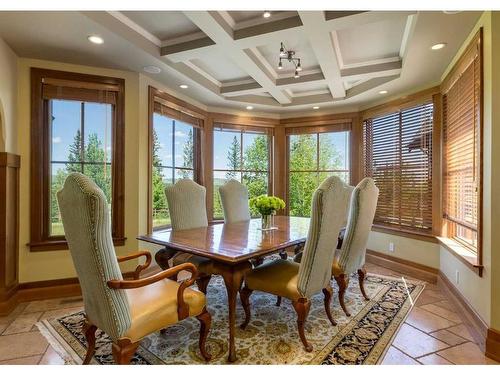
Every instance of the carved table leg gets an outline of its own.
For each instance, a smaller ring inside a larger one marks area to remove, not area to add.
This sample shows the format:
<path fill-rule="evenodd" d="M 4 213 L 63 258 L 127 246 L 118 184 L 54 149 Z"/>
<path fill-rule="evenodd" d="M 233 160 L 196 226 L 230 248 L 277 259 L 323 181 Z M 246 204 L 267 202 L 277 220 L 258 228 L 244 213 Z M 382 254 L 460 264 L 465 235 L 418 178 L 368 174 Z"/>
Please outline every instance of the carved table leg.
<path fill-rule="evenodd" d="M 168 248 L 164 248 L 160 250 L 155 254 L 155 259 L 158 265 L 164 270 L 170 268 L 169 261 L 176 253 L 176 251 L 172 249 Z"/>
<path fill-rule="evenodd" d="M 235 362 L 236 360 L 235 338 L 236 326 L 236 301 L 237 295 L 241 287 L 245 272 L 251 269 L 251 264 L 247 262 L 246 263 L 238 264 L 233 266 L 221 264 L 214 265 L 216 269 L 216 273 L 221 275 L 224 280 L 227 292 L 228 301 L 229 329 L 229 349 L 228 362 Z"/>

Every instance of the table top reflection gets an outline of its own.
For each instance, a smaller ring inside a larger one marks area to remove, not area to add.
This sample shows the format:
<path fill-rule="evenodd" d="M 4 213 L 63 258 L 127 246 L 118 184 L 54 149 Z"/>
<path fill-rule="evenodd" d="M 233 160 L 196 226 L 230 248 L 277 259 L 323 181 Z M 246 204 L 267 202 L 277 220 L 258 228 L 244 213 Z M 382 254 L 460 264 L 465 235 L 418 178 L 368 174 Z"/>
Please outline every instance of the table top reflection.
<path fill-rule="evenodd" d="M 177 250 L 205 257 L 226 263 L 237 263 L 278 251 L 287 247 L 303 243 L 306 239 L 309 226 L 309 218 L 305 218 L 286 216 L 274 216 L 274 225 L 277 229 L 266 231 L 260 230 L 261 224 L 261 219 L 257 219 L 227 224 L 222 223 L 214 224 L 204 227 L 185 230 L 177 230 L 167 229 L 156 231 L 151 234 L 137 237 L 138 240 L 153 243 Z"/>

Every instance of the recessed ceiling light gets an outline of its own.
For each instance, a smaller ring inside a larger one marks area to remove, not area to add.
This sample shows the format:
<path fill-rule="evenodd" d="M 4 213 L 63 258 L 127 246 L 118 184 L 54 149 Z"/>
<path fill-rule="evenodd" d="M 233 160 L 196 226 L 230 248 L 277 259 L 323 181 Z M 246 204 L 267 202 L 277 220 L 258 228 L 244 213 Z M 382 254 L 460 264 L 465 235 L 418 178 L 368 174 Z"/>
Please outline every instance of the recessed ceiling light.
<path fill-rule="evenodd" d="M 436 44 L 432 46 L 431 47 L 432 50 L 438 50 L 443 48 L 448 44 L 446 43 L 439 43 L 437 44 Z"/>
<path fill-rule="evenodd" d="M 266 11 L 263 13 L 263 17 L 265 18 L 269 18 L 271 16 L 271 12 L 270 11 Z"/>
<path fill-rule="evenodd" d="M 89 35 L 88 38 L 89 41 L 95 44 L 103 44 L 104 42 L 104 41 L 100 36 L 96 35 Z"/>
<path fill-rule="evenodd" d="M 319 106 L 314 106 L 313 109 L 316 110 L 320 108 Z"/>
<path fill-rule="evenodd" d="M 379 91 L 379 94 L 386 94 L 389 92 L 386 90 L 383 90 Z"/>
<path fill-rule="evenodd" d="M 158 74 L 162 71 L 161 70 L 160 68 L 156 66 L 150 65 L 151 66 L 147 66 L 143 67 L 143 70 L 148 73 L 153 74 Z"/>
<path fill-rule="evenodd" d="M 445 10 L 447 11 L 443 11 L 443 13 L 450 15 L 461 13 L 463 11 L 457 11 Z"/>
<path fill-rule="evenodd" d="M 182 89 L 187 89 L 189 86 L 185 84 L 182 84 L 178 86 Z"/>
<path fill-rule="evenodd" d="M 253 106 L 247 106 L 246 109 L 248 110 L 252 110 L 253 108 Z"/>

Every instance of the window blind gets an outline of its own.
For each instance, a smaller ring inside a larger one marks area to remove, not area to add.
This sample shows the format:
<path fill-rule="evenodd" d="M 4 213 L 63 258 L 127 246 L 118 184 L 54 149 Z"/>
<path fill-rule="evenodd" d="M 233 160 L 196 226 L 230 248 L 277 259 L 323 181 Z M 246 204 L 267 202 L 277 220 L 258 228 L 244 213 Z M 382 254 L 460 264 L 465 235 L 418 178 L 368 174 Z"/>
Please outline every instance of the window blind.
<path fill-rule="evenodd" d="M 477 40 L 467 52 L 459 65 L 459 70 L 451 73 L 452 79 L 448 79 L 443 94 L 443 206 L 444 212 L 443 216 L 446 221 L 447 237 L 455 238 L 464 241 L 473 251 L 477 249 L 478 235 L 478 211 L 480 183 L 480 142 L 481 94 L 481 65 L 480 46 Z"/>
<path fill-rule="evenodd" d="M 380 191 L 374 223 L 398 229 L 428 233 L 432 232 L 432 143 L 433 121 L 433 103 L 426 103 L 405 109 L 385 115 L 364 120 L 363 125 L 363 143 L 364 175 L 373 178 Z"/>

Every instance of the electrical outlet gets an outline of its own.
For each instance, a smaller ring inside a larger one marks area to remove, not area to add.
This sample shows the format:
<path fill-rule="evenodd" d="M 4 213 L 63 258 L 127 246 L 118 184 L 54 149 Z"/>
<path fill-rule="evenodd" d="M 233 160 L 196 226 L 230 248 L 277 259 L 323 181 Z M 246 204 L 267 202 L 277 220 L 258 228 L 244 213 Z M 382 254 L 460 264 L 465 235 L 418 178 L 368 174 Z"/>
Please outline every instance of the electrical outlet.
<path fill-rule="evenodd" d="M 455 275 L 455 280 L 457 285 L 459 284 L 460 278 L 460 274 L 458 270 L 456 270 Z"/>
<path fill-rule="evenodd" d="M 394 252 L 395 250 L 395 248 L 394 243 L 390 242 L 389 245 L 389 250 L 390 252 Z"/>

